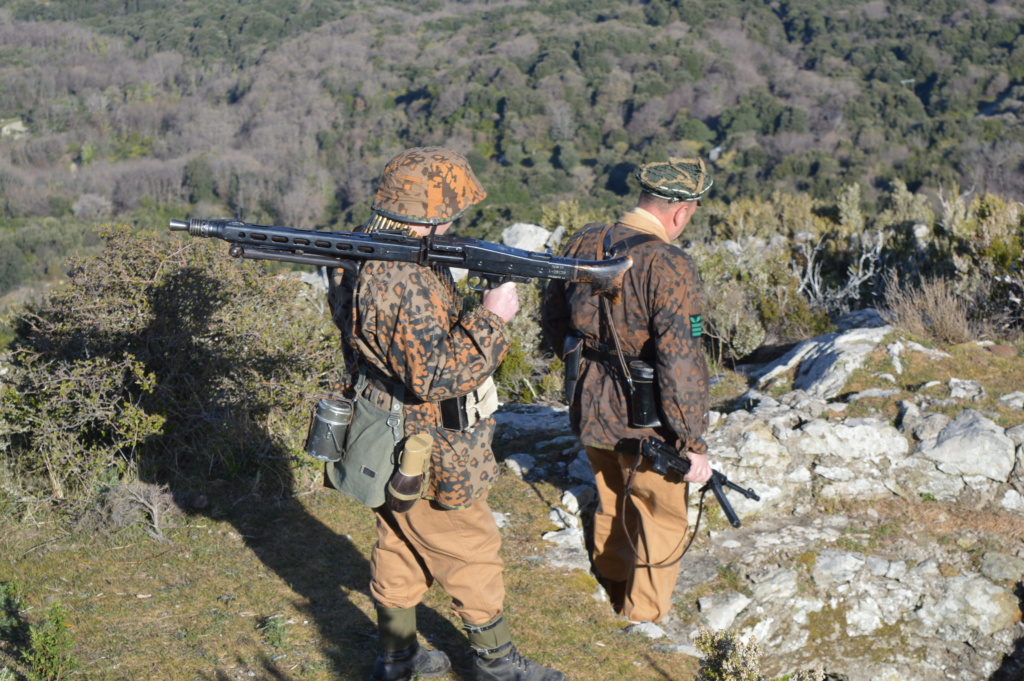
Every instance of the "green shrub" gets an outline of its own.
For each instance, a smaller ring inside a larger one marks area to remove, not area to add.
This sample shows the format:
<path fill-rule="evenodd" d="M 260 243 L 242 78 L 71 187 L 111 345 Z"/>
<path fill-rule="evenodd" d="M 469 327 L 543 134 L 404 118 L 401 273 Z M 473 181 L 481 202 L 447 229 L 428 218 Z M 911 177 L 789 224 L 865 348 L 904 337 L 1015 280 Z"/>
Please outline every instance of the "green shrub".
<path fill-rule="evenodd" d="M 54 495 L 80 499 L 109 485 L 111 476 L 159 481 L 174 476 L 201 479 L 253 475 L 262 468 L 288 478 L 279 462 L 298 454 L 308 418 L 308 400 L 335 379 L 342 371 L 337 333 L 326 314 L 323 294 L 311 294 L 309 287 L 288 274 L 275 275 L 265 264 L 229 258 L 221 243 L 200 239 L 172 240 L 118 226 L 105 228 L 101 235 L 107 244 L 101 254 L 72 262 L 69 285 L 14 316 L 14 380 L 5 384 L 0 420 L 13 424 L 6 453 L 16 473 L 46 481 Z"/>
<path fill-rule="evenodd" d="M 540 307 L 542 287 L 546 282 L 518 286 L 520 305 L 519 313 L 505 326 L 512 347 L 494 375 L 499 392 L 503 399 L 527 403 L 553 398 L 561 387 L 561 362 L 553 362 L 551 356 L 541 348 L 540 317 Z"/>
<path fill-rule="evenodd" d="M 583 209 L 577 200 L 560 201 L 554 205 L 546 205 L 542 207 L 540 225 L 545 228 L 554 231 L 563 225 L 566 229 L 562 244 L 553 249 L 556 253 L 561 253 L 561 248 L 570 235 L 587 224 L 594 222 L 607 221 L 606 217 L 599 211 Z"/>
<path fill-rule="evenodd" d="M 25 283 L 35 284 L 45 280 L 57 280 L 63 272 L 62 261 L 72 253 L 87 253 L 96 251 L 99 245 L 90 222 L 69 217 L 60 218 L 42 217 L 20 220 L 10 229 L 0 229 L 0 295 Z"/>
<path fill-rule="evenodd" d="M 78 663 L 73 654 L 74 643 L 69 633 L 66 615 L 62 606 L 55 602 L 46 612 L 45 619 L 38 625 L 31 625 L 28 646 L 23 652 L 22 657 L 27 669 L 26 678 L 30 681 L 59 681 L 68 677 L 77 669 Z"/>
<path fill-rule="evenodd" d="M 63 499 L 91 489 L 109 468 L 121 475 L 128 473 L 133 465 L 132 451 L 161 429 L 164 417 L 148 413 L 139 406 L 140 401 L 153 392 L 155 376 L 146 373 L 140 362 L 129 355 L 115 359 L 104 357 L 66 361 L 56 358 L 45 360 L 27 350 L 22 350 L 14 354 L 14 363 L 21 366 L 13 384 L 0 387 L 0 420 L 4 421 L 21 470 L 46 476 L 52 497 Z"/>
<path fill-rule="evenodd" d="M 763 343 L 780 344 L 798 341 L 827 331 L 830 322 L 825 310 L 814 308 L 806 296 L 801 293 L 788 252 L 783 249 L 768 247 L 753 248 L 737 255 L 724 249 L 699 244 L 691 247 L 690 252 L 696 262 L 702 283 L 705 332 L 711 347 L 711 353 L 716 362 L 734 362 L 757 350 Z"/>

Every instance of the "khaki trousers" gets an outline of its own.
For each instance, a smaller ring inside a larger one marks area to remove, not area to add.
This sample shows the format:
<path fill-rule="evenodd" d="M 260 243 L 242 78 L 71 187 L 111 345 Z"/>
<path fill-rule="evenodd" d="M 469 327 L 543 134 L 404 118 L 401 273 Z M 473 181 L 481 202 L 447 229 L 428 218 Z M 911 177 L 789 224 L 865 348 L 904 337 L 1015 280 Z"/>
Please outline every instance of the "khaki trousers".
<path fill-rule="evenodd" d="M 499 555 L 500 533 L 484 495 L 465 509 L 445 510 L 422 498 L 406 514 L 392 513 L 384 507 L 376 510 L 376 525 L 378 541 L 371 553 L 371 594 L 379 605 L 388 608 L 408 608 L 417 605 L 435 579 L 451 598 L 453 611 L 469 624 L 485 624 L 502 613 L 504 596 L 503 562 Z"/>
<path fill-rule="evenodd" d="M 629 498 L 623 499 L 625 485 L 637 456 L 588 446 L 586 451 L 596 478 L 599 506 L 594 518 L 594 543 L 593 558 L 595 569 L 606 581 L 614 610 L 634 622 L 658 622 L 671 610 L 671 599 L 679 571 L 679 563 L 687 535 L 687 486 L 675 475 L 668 478 L 652 470 L 648 459 L 641 457 L 634 475 Z M 643 567 L 644 563 L 659 567 Z"/>

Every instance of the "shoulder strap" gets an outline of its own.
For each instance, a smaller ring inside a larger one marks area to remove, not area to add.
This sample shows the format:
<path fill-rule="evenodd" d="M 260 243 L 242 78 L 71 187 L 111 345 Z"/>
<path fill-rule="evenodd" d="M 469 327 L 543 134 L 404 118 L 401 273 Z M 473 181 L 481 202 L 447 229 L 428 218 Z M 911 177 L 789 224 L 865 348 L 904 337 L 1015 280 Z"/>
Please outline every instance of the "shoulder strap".
<path fill-rule="evenodd" d="M 637 246 L 654 241 L 661 241 L 661 239 L 655 235 L 642 233 L 631 236 L 618 242 L 613 245 L 611 243 L 611 230 L 605 231 L 603 247 L 603 254 L 604 258 L 610 258 L 615 257 Z"/>
<path fill-rule="evenodd" d="M 404 437 L 403 420 L 404 395 L 405 385 L 399 381 L 387 381 L 381 380 L 380 382 L 386 384 L 391 398 L 391 409 L 387 419 L 387 425 L 391 427 L 393 436 L 396 443 Z M 358 376 L 355 388 L 355 400 L 362 399 L 362 394 L 367 385 L 374 387 L 367 379 L 367 369 L 365 361 L 359 359 L 358 366 Z"/>
<path fill-rule="evenodd" d="M 606 326 L 610 330 L 617 356 L 621 373 L 631 396 L 635 390 L 632 379 L 628 369 L 611 313 L 610 302 L 605 296 L 599 296 L 599 307 L 606 321 Z M 607 225 L 601 239 L 602 246 L 599 251 L 597 260 L 605 259 L 611 249 L 610 244 L 613 225 Z"/>
<path fill-rule="evenodd" d="M 611 243 L 611 233 L 614 225 L 607 225 L 600 241 L 602 245 L 598 254 L 598 260 L 617 256 L 630 249 L 642 244 L 654 241 L 662 241 L 656 235 L 642 233 L 633 235 L 614 244 Z M 599 300 L 599 305 L 611 334 L 621 372 L 629 392 L 632 396 L 635 389 L 625 356 L 621 348 L 621 344 L 611 316 L 610 302 L 602 295 Z"/>

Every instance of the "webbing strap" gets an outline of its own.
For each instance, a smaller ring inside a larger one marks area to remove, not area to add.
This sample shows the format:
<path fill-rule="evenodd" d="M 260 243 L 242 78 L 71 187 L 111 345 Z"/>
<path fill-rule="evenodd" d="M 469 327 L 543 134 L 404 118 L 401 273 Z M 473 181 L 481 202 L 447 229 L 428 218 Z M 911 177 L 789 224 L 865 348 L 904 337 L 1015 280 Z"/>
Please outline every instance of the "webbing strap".
<path fill-rule="evenodd" d="M 630 372 L 629 372 L 616 329 L 611 315 L 610 302 L 605 296 L 599 296 L 599 309 L 604 313 L 607 326 L 611 333 L 615 348 L 620 370 L 631 396 L 635 390 Z M 603 247 L 598 255 L 598 261 L 608 256 L 610 249 L 612 225 L 607 225 L 601 239 Z"/>
<path fill-rule="evenodd" d="M 630 249 L 643 244 L 654 241 L 662 241 L 657 236 L 650 234 L 637 234 L 622 240 L 612 245 L 611 242 L 611 231 L 610 228 L 606 231 L 604 238 L 604 258 L 610 258 L 615 257 Z"/>
<path fill-rule="evenodd" d="M 367 386 L 380 390 L 374 383 L 387 387 L 380 392 L 386 392 L 391 398 L 391 408 L 386 423 L 392 430 L 394 440 L 397 444 L 404 437 L 403 420 L 404 394 L 405 388 L 402 382 L 386 380 L 373 372 L 373 381 L 369 380 L 367 367 L 364 361 L 359 362 L 358 376 L 355 388 L 356 399 L 362 399 L 362 394 Z"/>

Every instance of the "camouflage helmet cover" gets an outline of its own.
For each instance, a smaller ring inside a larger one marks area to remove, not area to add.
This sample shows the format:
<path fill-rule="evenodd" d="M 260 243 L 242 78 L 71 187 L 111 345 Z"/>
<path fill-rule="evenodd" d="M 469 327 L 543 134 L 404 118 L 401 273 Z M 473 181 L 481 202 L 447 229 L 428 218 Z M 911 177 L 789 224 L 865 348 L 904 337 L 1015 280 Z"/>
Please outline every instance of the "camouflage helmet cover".
<path fill-rule="evenodd" d="M 666 162 L 650 163 L 637 168 L 634 175 L 646 192 L 669 201 L 697 201 L 711 188 L 713 181 L 703 159 L 699 158 L 671 158 Z"/>
<path fill-rule="evenodd" d="M 385 167 L 372 206 L 373 211 L 393 220 L 425 224 L 438 224 L 453 221 L 467 209 L 486 198 L 486 193 L 465 158 L 457 152 L 443 147 L 419 147 L 406 150 L 391 159 Z"/>

